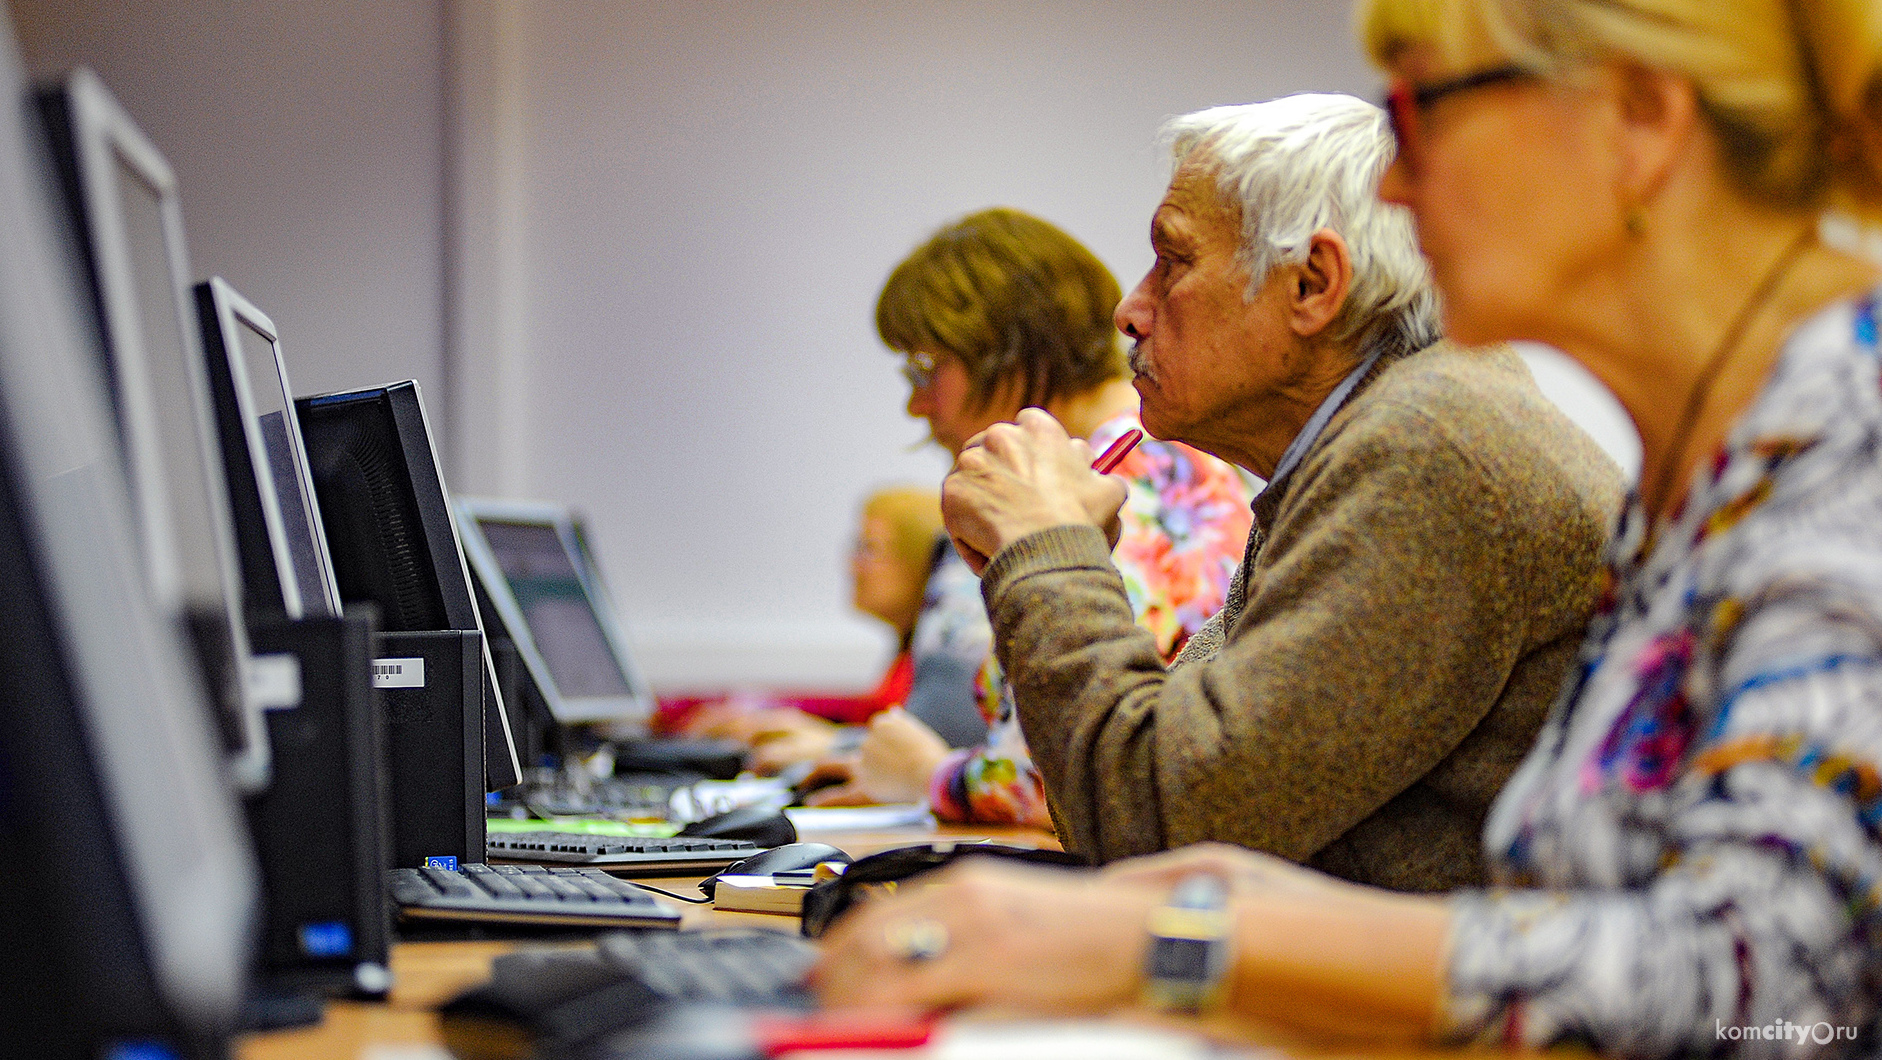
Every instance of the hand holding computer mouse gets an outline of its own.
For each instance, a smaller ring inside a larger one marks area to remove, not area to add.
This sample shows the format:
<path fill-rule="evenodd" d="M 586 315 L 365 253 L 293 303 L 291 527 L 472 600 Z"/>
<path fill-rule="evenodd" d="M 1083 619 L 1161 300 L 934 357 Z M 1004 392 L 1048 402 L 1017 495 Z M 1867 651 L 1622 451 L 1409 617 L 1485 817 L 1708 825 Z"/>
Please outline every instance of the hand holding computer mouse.
<path fill-rule="evenodd" d="M 931 777 L 950 753 L 947 744 L 929 726 L 899 708 L 890 708 L 873 717 L 855 756 L 847 761 L 848 782 L 808 793 L 805 805 L 820 806 L 882 804 L 919 802 L 926 798 Z"/>

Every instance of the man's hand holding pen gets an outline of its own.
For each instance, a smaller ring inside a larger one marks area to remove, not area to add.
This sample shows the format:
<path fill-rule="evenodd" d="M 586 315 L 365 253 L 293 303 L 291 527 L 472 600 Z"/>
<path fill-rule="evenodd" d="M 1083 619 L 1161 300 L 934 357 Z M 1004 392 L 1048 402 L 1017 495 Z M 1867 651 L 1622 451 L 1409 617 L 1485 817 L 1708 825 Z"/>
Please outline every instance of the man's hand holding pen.
<path fill-rule="evenodd" d="M 977 575 L 1001 548 L 1031 533 L 1061 525 L 1082 524 L 1100 528 L 1114 545 L 1121 530 L 1119 512 L 1127 495 L 1124 483 L 1094 470 L 1092 449 L 1084 440 L 1071 438 L 1054 417 L 1037 408 L 1026 408 L 1013 423 L 996 424 L 968 441 L 942 486 L 943 519 L 959 553 Z M 1130 445 L 1128 434 L 1119 444 Z M 1107 457 L 1121 458 L 1122 451 Z"/>

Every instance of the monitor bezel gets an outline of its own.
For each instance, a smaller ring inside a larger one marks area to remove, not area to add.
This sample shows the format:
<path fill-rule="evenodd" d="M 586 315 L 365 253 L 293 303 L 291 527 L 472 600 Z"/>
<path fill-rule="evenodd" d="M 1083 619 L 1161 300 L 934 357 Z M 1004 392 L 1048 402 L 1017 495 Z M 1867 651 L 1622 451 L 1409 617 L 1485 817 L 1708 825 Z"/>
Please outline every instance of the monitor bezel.
<path fill-rule="evenodd" d="M 644 725 L 653 713 L 654 699 L 636 664 L 614 611 L 612 600 L 582 531 L 582 521 L 570 507 L 549 502 L 462 496 L 457 502 L 467 555 L 556 722 L 562 724 L 605 722 Z M 576 572 L 589 607 L 631 692 L 626 696 L 573 696 L 563 692 L 537 646 L 525 615 L 511 585 L 482 529 L 484 521 L 552 528 Z"/>
<path fill-rule="evenodd" d="M 205 342 L 205 350 L 228 372 L 251 470 L 259 493 L 283 609 L 289 618 L 297 620 L 311 614 L 340 615 L 341 604 L 318 507 L 278 331 L 271 319 L 222 277 L 213 276 L 195 288 L 203 303 L 205 340 L 213 336 L 214 342 Z M 293 549 L 287 539 L 287 528 L 280 497 L 255 410 L 255 380 L 250 376 L 242 349 L 244 327 L 266 338 L 277 384 L 284 399 L 284 417 L 294 472 L 308 506 L 309 531 L 313 539 L 314 575 L 323 590 L 322 611 L 303 598 Z"/>
<path fill-rule="evenodd" d="M 175 523 L 150 384 L 150 369 L 136 308 L 138 300 L 114 161 L 120 160 L 156 191 L 190 392 L 196 406 L 191 412 L 200 456 L 209 485 L 207 500 L 235 673 L 240 707 L 240 748 L 228 748 L 227 765 L 232 782 L 245 794 L 265 789 L 270 775 L 270 747 L 262 708 L 252 689 L 252 665 L 224 477 L 200 338 L 189 296 L 191 275 L 174 170 L 93 71 L 81 66 L 55 85 L 66 105 L 80 209 L 87 238 L 108 367 L 104 374 L 116 413 L 147 570 L 157 605 L 184 623 L 189 606 L 176 550 Z M 221 698 L 205 675 L 204 685 L 221 710 Z"/>

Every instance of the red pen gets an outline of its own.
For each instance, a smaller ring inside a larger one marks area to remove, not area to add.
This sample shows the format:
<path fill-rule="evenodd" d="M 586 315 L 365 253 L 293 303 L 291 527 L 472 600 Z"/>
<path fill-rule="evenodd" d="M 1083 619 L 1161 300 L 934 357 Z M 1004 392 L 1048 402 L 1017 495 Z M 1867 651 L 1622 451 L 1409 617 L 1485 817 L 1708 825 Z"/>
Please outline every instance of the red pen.
<path fill-rule="evenodd" d="M 1121 436 L 1100 455 L 1092 464 L 1092 469 L 1100 474 L 1109 474 L 1129 453 L 1143 437 L 1143 430 L 1133 429 Z"/>

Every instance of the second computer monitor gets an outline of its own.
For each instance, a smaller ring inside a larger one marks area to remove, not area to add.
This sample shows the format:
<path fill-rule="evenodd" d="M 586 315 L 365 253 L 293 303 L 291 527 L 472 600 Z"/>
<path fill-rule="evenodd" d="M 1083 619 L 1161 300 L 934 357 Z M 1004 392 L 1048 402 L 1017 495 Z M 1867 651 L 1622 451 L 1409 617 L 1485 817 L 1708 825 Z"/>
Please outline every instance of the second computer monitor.
<path fill-rule="evenodd" d="M 220 432 L 249 613 L 293 618 L 337 616 L 341 607 L 276 329 L 270 319 L 219 276 L 196 286 L 195 294 Z"/>
<path fill-rule="evenodd" d="M 635 666 L 578 519 L 565 507 L 544 503 L 461 498 L 458 505 L 466 553 L 517 646 L 517 650 L 556 722 L 564 724 L 605 720 L 636 725 L 646 722 L 654 701 Z"/>

